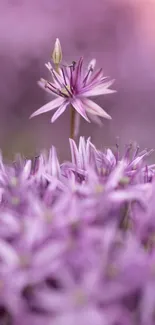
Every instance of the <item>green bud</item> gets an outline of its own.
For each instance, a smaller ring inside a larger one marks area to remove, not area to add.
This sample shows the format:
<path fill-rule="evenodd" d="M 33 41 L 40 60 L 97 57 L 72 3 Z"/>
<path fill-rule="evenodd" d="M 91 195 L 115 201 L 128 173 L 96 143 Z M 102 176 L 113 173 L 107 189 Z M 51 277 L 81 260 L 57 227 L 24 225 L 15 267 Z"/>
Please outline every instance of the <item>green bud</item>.
<path fill-rule="evenodd" d="M 60 42 L 58 38 L 57 38 L 55 42 L 54 49 L 52 53 L 52 58 L 53 62 L 55 65 L 59 65 L 62 60 L 62 51 Z"/>

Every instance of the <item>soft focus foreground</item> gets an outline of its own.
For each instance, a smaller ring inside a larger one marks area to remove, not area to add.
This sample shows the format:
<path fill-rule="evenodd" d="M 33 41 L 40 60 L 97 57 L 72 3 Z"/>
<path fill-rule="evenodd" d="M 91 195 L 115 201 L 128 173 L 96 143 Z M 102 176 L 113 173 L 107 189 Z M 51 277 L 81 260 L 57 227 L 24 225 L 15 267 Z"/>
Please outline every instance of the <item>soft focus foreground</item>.
<path fill-rule="evenodd" d="M 114 143 L 115 139 L 119 135 L 122 145 L 135 140 L 143 147 L 154 147 L 154 127 L 155 111 L 154 106 L 155 70 L 155 24 L 154 20 L 155 14 L 155 4 L 153 0 L 77 0 L 51 0 L 29 0 L 25 1 L 19 0 L 0 0 L 0 36 L 1 40 L 0 53 L 0 96 L 1 100 L 0 119 L 0 146 L 3 150 L 5 156 L 12 157 L 15 152 L 23 152 L 28 156 L 32 155 L 41 148 L 50 147 L 51 143 L 55 145 L 62 158 L 66 157 L 68 145 L 69 114 L 67 112 L 51 127 L 48 114 L 29 121 L 29 115 L 38 108 L 50 100 L 38 87 L 37 80 L 42 76 L 46 77 L 43 62 L 47 61 L 56 37 L 60 37 L 67 62 L 84 55 L 85 63 L 95 57 L 99 66 L 103 67 L 104 73 L 112 78 L 116 79 L 115 88 L 118 92 L 114 96 L 98 99 L 97 104 L 101 105 L 113 119 L 105 122 L 101 129 L 92 124 L 87 126 L 83 120 L 81 134 L 87 136 L 92 135 L 93 142 L 100 147 L 104 144 L 110 146 Z"/>
<path fill-rule="evenodd" d="M 154 198 L 155 188 L 154 171 L 155 165 L 150 166 L 146 165 L 145 158 L 152 153 L 145 150 L 141 153 L 138 147 L 127 146 L 122 159 L 117 145 L 114 153 L 110 149 L 103 151 L 98 151 L 88 138 L 87 142 L 81 136 L 78 148 L 74 141 L 70 139 L 71 161 L 60 165 L 54 146 L 48 153 L 44 153 L 32 160 L 25 161 L 18 155 L 13 165 L 4 165 L 1 157 L 0 168 L 1 201 L 0 210 L 0 324 L 11 325 L 100 325 L 155 325 L 155 241 Z"/>

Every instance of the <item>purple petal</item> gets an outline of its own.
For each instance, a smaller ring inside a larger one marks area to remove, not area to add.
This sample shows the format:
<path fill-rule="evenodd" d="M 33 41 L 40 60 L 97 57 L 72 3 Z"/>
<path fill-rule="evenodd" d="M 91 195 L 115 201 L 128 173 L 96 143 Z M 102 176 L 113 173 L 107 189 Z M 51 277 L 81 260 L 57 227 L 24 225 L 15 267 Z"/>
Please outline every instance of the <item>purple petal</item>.
<path fill-rule="evenodd" d="M 86 112 L 82 104 L 83 104 L 81 100 L 76 98 L 77 99 L 75 99 L 71 102 L 73 106 L 76 110 L 86 121 L 90 122 L 90 121 L 87 116 L 86 113 Z"/>
<path fill-rule="evenodd" d="M 80 83 L 81 79 L 81 75 L 83 62 L 83 58 L 82 57 L 80 58 L 75 71 L 75 76 L 74 83 L 75 85 Z"/>
<path fill-rule="evenodd" d="M 106 113 L 101 107 L 94 102 L 88 99 L 83 99 L 82 101 L 85 107 L 86 107 L 86 111 L 88 111 L 88 113 L 95 115 L 96 115 L 109 119 L 111 119 L 111 116 Z"/>
<path fill-rule="evenodd" d="M 71 152 L 72 163 L 78 166 L 78 167 L 81 166 L 80 158 L 78 157 L 80 157 L 79 154 L 75 141 L 71 139 L 69 139 L 70 144 L 70 148 Z"/>
<path fill-rule="evenodd" d="M 90 96 L 88 97 L 93 96 L 103 95 L 113 93 L 117 92 L 114 90 L 109 89 L 109 88 L 114 82 L 114 80 L 110 80 L 112 81 L 109 81 L 100 85 L 92 87 L 86 91 L 84 91 L 82 95 L 85 96 Z"/>
<path fill-rule="evenodd" d="M 34 112 L 30 117 L 31 118 L 40 114 L 47 112 L 56 108 L 64 103 L 64 98 L 59 97 L 46 104 Z"/>
<path fill-rule="evenodd" d="M 96 85 L 94 84 L 98 83 L 98 81 L 100 81 L 103 76 L 103 71 L 101 67 L 94 75 L 91 79 L 90 82 L 86 85 L 89 86 L 87 85 L 91 86 Z M 107 77 L 104 77 L 105 80 Z"/>
<path fill-rule="evenodd" d="M 54 146 L 52 146 L 52 148 L 50 152 L 51 165 L 51 169 L 52 175 L 56 177 L 60 177 L 60 167 L 58 159 L 56 150 Z"/>
<path fill-rule="evenodd" d="M 94 68 L 96 64 L 96 60 L 94 59 L 92 60 L 91 60 L 89 64 L 85 75 L 83 81 L 83 85 L 87 85 L 86 84 L 88 85 L 88 81 L 89 81 L 93 72 Z"/>
<path fill-rule="evenodd" d="M 47 92 L 51 94 L 51 90 L 50 90 L 46 87 L 47 81 L 43 79 L 39 80 L 37 83 L 39 86 L 41 88 Z"/>
<path fill-rule="evenodd" d="M 93 70 L 94 70 L 96 63 L 96 59 L 94 59 L 96 58 L 92 59 L 88 65 L 88 70 L 92 69 Z"/>
<path fill-rule="evenodd" d="M 65 110 L 68 104 L 68 102 L 64 102 L 54 114 L 51 120 L 52 124 L 62 113 L 63 115 L 63 113 Z"/>
<path fill-rule="evenodd" d="M 113 189 L 117 186 L 121 178 L 123 177 L 125 169 L 127 164 L 125 160 L 124 161 L 122 160 L 112 172 L 109 177 L 108 181 L 106 185 L 106 189 L 108 190 Z"/>
<path fill-rule="evenodd" d="M 23 169 L 22 178 L 23 181 L 27 180 L 30 175 L 32 164 L 31 160 L 27 160 L 27 161 Z"/>
<path fill-rule="evenodd" d="M 100 127 L 102 127 L 103 123 L 102 125 L 102 122 L 98 116 L 93 114 L 88 113 L 88 112 L 87 110 L 87 114 L 90 120 L 95 123 Z"/>

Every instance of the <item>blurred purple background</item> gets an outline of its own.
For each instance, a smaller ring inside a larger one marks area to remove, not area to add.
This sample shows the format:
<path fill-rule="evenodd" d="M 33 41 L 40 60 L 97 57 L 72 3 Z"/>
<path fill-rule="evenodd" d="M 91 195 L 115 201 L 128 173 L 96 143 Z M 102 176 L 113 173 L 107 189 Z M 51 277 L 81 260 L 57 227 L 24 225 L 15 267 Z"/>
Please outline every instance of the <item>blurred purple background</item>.
<path fill-rule="evenodd" d="M 29 121 L 30 114 L 48 100 L 47 96 L 37 85 L 37 80 L 48 75 L 44 63 L 48 61 L 56 36 L 60 39 L 62 44 L 65 61 L 71 61 L 84 54 L 86 62 L 90 59 L 96 57 L 98 66 L 102 66 L 106 75 L 116 79 L 115 86 L 117 93 L 109 96 L 97 98 L 97 102 L 102 105 L 112 117 L 112 121 L 104 120 L 102 130 L 91 123 L 90 125 L 83 121 L 81 127 L 81 134 L 87 136 L 91 135 L 93 142 L 99 147 L 104 146 L 111 146 L 115 143 L 116 137 L 120 138 L 120 145 L 133 141 L 138 142 L 142 148 L 147 147 L 155 147 L 155 19 L 155 0 L 145 0 L 24 0 L 0 0 L 0 100 L 1 104 L 0 115 L 0 146 L 7 158 L 12 158 L 15 152 L 21 152 L 30 157 L 42 148 L 48 147 L 53 143 L 58 149 L 59 155 L 64 159 L 68 154 L 69 118 L 69 112 L 65 113 L 55 124 L 50 124 L 50 113 L 39 116 Z"/>

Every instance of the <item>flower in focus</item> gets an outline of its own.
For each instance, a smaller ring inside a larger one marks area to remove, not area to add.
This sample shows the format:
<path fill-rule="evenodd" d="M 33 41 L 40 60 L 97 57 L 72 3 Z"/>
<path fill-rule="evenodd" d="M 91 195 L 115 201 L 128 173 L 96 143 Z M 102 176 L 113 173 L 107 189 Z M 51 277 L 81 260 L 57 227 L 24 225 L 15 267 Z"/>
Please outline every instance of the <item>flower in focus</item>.
<path fill-rule="evenodd" d="M 39 109 L 32 114 L 31 117 L 37 116 L 38 115 L 52 110 L 58 108 L 52 117 L 51 122 L 54 122 L 66 109 L 69 106 L 73 107 L 79 115 L 80 114 L 88 123 L 91 120 L 100 124 L 101 122 L 99 116 L 107 119 L 111 119 L 110 115 L 109 115 L 97 104 L 93 101 L 87 98 L 91 97 L 108 94 L 115 92 L 115 91 L 108 88 L 113 84 L 114 80 L 107 81 L 107 77 L 104 77 L 102 69 L 100 69 L 94 73 L 94 69 L 96 64 L 96 60 L 94 59 L 89 63 L 88 67 L 84 73 L 83 66 L 83 58 L 81 57 L 78 62 L 74 62 L 70 65 L 67 66 L 60 63 L 62 56 L 60 43 L 57 39 L 53 53 L 53 61 L 55 64 L 55 69 L 49 61 L 46 66 L 50 72 L 51 76 L 51 80 L 49 81 L 42 79 L 40 80 L 39 85 L 44 89 L 52 94 L 56 96 L 56 98 Z"/>

